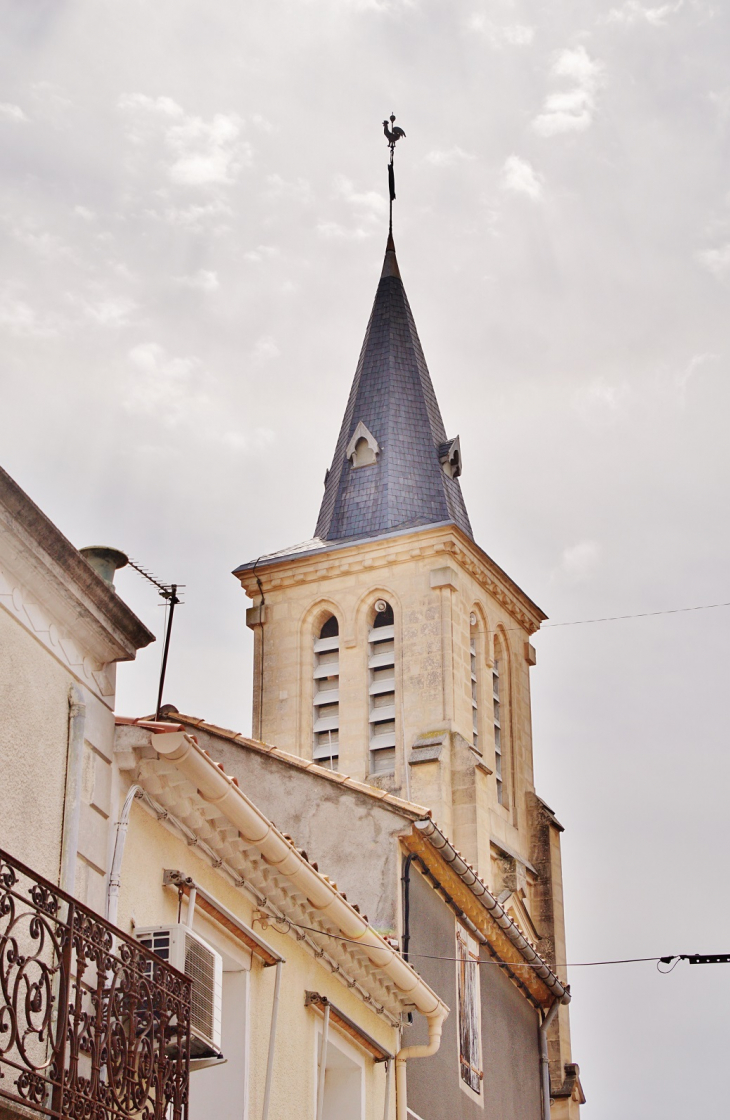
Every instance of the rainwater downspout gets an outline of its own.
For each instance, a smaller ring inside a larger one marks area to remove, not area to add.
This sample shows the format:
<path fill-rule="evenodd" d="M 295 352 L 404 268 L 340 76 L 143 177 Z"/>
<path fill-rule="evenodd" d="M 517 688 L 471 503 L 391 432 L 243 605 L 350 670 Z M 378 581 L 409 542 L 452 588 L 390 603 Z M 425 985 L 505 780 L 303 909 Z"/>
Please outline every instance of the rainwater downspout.
<path fill-rule="evenodd" d="M 324 1103 L 325 1078 L 330 1011 L 330 1004 L 327 1002 L 324 1009 L 324 1019 L 323 1023 L 320 1062 L 318 1075 L 317 1104 L 316 1120 L 322 1120 Z"/>
<path fill-rule="evenodd" d="M 272 1011 L 268 1054 L 262 1120 L 268 1120 L 273 1070 L 275 1044 L 282 968 L 283 961 L 277 960 L 276 967 L 275 984 Z M 327 1007 L 327 1014 L 330 1008 Z"/>
<path fill-rule="evenodd" d="M 385 1099 L 383 1120 L 389 1120 L 390 1114 L 390 1099 L 392 1072 L 392 1061 L 387 1059 L 386 1066 Z"/>
<path fill-rule="evenodd" d="M 402 948 L 402 956 L 405 961 L 409 960 L 410 929 L 410 867 L 413 860 L 417 858 L 415 853 L 409 853 L 404 862 L 401 880 L 403 887 L 403 925 Z"/>
<path fill-rule="evenodd" d="M 555 1000 L 541 1022 L 539 1028 L 539 1045 L 542 1100 L 542 1120 L 550 1120 L 551 1112 L 551 1094 L 549 1064 L 547 1033 L 550 1026 L 557 1014 L 561 1003 L 570 1003 L 570 996 L 567 992 L 562 998 Z"/>
<path fill-rule="evenodd" d="M 68 701 L 69 709 L 67 754 L 62 829 L 61 853 L 59 873 L 59 886 L 70 895 L 74 894 L 79 835 L 81 805 L 82 779 L 86 710 L 83 694 L 77 686 L 73 685 L 69 688 Z"/>
<path fill-rule="evenodd" d="M 437 1052 L 440 1046 L 443 1023 L 449 1012 L 444 1008 L 439 1008 L 435 1013 L 427 1017 L 429 1042 L 425 1045 L 418 1045 L 402 1048 L 396 1055 L 396 1120 L 407 1120 L 408 1115 L 407 1100 L 407 1081 L 406 1062 L 412 1058 L 422 1058 L 431 1056 Z"/>
<path fill-rule="evenodd" d="M 116 825 L 116 831 L 112 861 L 107 894 L 105 918 L 112 924 L 116 926 L 119 897 L 121 886 L 121 870 L 132 802 L 138 794 L 142 793 L 141 787 L 137 784 L 133 784 L 129 789 L 125 798 L 119 820 Z"/>

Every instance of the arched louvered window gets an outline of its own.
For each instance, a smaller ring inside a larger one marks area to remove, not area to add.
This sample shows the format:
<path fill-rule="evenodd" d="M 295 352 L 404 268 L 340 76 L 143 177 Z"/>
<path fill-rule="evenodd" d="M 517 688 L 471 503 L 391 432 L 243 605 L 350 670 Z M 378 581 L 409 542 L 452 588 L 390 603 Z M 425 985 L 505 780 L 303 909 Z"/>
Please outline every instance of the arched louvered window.
<path fill-rule="evenodd" d="M 336 617 L 330 616 L 325 622 L 314 642 L 314 730 L 313 759 L 320 764 L 334 770 L 338 770 L 339 742 L 339 626 Z"/>
<path fill-rule="evenodd" d="M 470 618 L 470 665 L 471 687 L 472 723 L 472 739 L 475 749 L 481 751 L 479 739 L 479 697 L 478 688 L 479 684 L 478 677 L 478 635 L 477 631 L 478 621 L 476 613 L 471 613 Z"/>
<path fill-rule="evenodd" d="M 494 736 L 495 752 L 495 775 L 498 804 L 504 804 L 503 744 L 502 729 L 502 693 L 504 689 L 504 681 L 500 679 L 500 671 L 504 666 L 504 660 L 499 643 L 495 641 L 492 676 Z"/>
<path fill-rule="evenodd" d="M 369 688 L 370 772 L 374 774 L 393 772 L 395 767 L 395 711 L 396 699 L 394 637 L 394 616 L 392 606 L 383 600 L 378 600 L 375 605 L 374 617 L 369 632 Z"/>

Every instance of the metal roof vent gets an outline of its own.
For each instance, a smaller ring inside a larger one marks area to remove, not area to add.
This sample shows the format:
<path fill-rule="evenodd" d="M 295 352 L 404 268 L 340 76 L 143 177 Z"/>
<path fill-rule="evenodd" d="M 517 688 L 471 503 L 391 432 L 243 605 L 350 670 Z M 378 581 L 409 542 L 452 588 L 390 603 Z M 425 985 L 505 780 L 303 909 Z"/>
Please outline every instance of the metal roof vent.
<path fill-rule="evenodd" d="M 80 553 L 93 569 L 109 587 L 114 587 L 114 577 L 116 570 L 125 567 L 129 562 L 128 556 L 118 549 L 106 546 L 89 546 L 79 549 Z"/>

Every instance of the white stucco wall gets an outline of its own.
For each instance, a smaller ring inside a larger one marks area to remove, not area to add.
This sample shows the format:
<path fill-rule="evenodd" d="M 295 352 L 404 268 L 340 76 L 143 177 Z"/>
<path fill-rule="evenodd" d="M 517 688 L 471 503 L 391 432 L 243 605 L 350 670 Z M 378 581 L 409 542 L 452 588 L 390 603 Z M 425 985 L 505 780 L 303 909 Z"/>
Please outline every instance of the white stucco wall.
<path fill-rule="evenodd" d="M 2 768 L 2 811 L 0 815 L 0 847 L 54 882 L 58 881 L 68 729 L 68 691 L 73 678 L 37 641 L 0 606 L 0 764 Z"/>
<path fill-rule="evenodd" d="M 75 890 L 78 899 L 102 913 L 105 900 L 105 878 L 108 868 L 112 818 L 114 814 L 116 782 L 112 764 L 113 753 L 114 715 L 107 702 L 99 697 L 0 603 L 0 764 L 2 775 L 0 791 L 0 847 L 54 883 L 59 881 L 69 727 L 69 690 L 76 685 L 85 705 L 82 799 Z"/>
<path fill-rule="evenodd" d="M 264 933 L 258 925 L 255 930 L 287 961 L 283 967 L 274 1074 L 269 1120 L 312 1120 L 316 1087 L 316 1031 L 322 1015 L 304 1006 L 305 990 L 315 990 L 325 996 L 392 1053 L 397 1049 L 397 1032 L 332 975 L 329 969 L 299 946 L 294 937 L 280 934 L 270 926 Z M 123 864 L 118 925 L 128 933 L 141 926 L 171 923 L 177 920 L 177 892 L 162 885 L 163 869 L 176 869 L 193 877 L 198 884 L 247 925 L 252 926 L 254 904 L 244 890 L 238 889 L 136 801 L 132 808 Z M 266 968 L 253 956 L 249 973 L 248 1090 L 248 1117 L 261 1116 L 275 976 L 275 968 Z M 363 1054 L 365 1105 L 363 1120 L 383 1120 L 385 1069 Z M 219 950 L 232 957 L 241 953 L 241 946 L 213 922 L 198 914 L 193 927 Z M 190 1120 L 229 1120 L 220 1101 L 213 1113 L 207 1100 L 205 1111 L 191 1108 Z M 228 1062 L 242 1063 L 245 1054 L 227 1053 Z M 234 1114 L 244 1120 L 244 1111 Z M 183 901 L 183 921 L 187 908 Z"/>

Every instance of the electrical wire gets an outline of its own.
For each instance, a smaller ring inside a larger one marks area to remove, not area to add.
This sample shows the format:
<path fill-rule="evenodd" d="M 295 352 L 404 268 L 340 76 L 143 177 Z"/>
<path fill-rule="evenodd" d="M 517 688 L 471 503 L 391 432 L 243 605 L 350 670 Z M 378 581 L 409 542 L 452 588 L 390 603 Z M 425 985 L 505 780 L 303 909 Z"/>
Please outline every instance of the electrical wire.
<path fill-rule="evenodd" d="M 652 617 L 720 608 L 725 607 L 730 607 L 730 602 L 723 602 L 689 607 L 677 608 L 615 616 L 610 616 L 565 622 L 546 622 L 542 628 L 551 628 L 572 626 L 639 618 Z"/>
<path fill-rule="evenodd" d="M 646 618 L 730 607 L 730 601 L 679 608 L 666 609 L 655 611 L 650 611 L 569 621 L 563 622 L 545 622 L 539 628 L 540 632 L 549 628 L 568 627 L 641 618 Z M 524 627 L 500 627 L 499 630 L 510 631 L 524 630 Z M 487 630 L 487 633 L 499 633 L 495 630 Z"/>
<path fill-rule="evenodd" d="M 560 963 L 552 967 L 557 968 L 591 967 L 653 962 L 667 964 L 674 962 L 668 971 L 672 971 L 680 960 L 690 959 L 690 954 L 673 954 L 669 955 L 582 962 Z M 354 945 L 363 947 L 361 941 L 284 919 L 271 917 L 271 922 L 276 926 L 284 923 L 287 927 L 286 933 L 291 928 L 299 929 Z M 511 969 L 523 967 L 536 969 L 544 967 L 547 962 L 505 962 L 498 960 L 475 960 L 471 962 L 480 965 L 494 965 Z M 418 957 L 425 959 L 438 960 L 461 963 L 462 958 L 409 951 L 409 957 Z M 400 950 L 386 944 L 384 947 L 388 949 L 394 954 L 400 954 Z M 663 975 L 668 973 L 658 969 Z"/>

